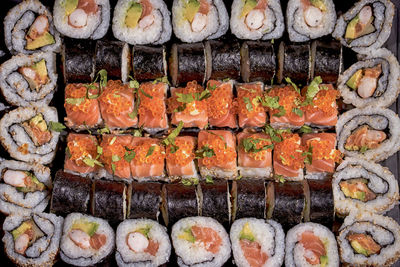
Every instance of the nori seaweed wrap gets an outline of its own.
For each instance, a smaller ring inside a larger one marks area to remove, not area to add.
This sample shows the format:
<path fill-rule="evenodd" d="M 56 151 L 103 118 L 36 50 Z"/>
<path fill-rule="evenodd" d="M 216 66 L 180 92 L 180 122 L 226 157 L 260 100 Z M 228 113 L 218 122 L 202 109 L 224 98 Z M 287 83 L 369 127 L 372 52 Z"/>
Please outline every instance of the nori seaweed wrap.
<path fill-rule="evenodd" d="M 241 72 L 242 78 L 244 82 L 249 82 L 260 81 L 269 84 L 275 76 L 276 66 L 276 61 L 273 44 L 269 42 L 248 41 L 242 44 L 241 51 Z"/>
<path fill-rule="evenodd" d="M 53 189 L 51 201 L 50 212 L 55 213 L 58 215 L 65 216 L 73 212 L 78 212 L 87 213 L 88 211 L 89 202 L 91 189 L 91 180 L 86 178 L 64 172 L 60 169 L 56 174 L 55 179 L 53 185 Z"/>
<path fill-rule="evenodd" d="M 334 205 L 331 179 L 329 178 L 322 180 L 308 180 L 308 185 L 310 197 L 308 202 L 310 207 L 309 212 L 309 221 L 325 225 L 326 227 L 331 228 L 333 223 L 334 215 Z"/>
<path fill-rule="evenodd" d="M 134 78 L 139 81 L 152 80 L 162 77 L 167 76 L 167 71 L 166 52 L 164 46 L 150 47 L 152 46 L 143 46 L 137 45 L 133 47 L 132 58 L 133 70 Z"/>
<path fill-rule="evenodd" d="M 248 217 L 253 217 L 262 219 L 266 217 L 266 192 L 264 182 L 263 180 L 246 180 L 244 179 L 242 180 L 233 181 L 231 194 L 233 197 L 233 201 L 232 222 L 236 219 Z"/>
<path fill-rule="evenodd" d="M 310 47 L 310 43 L 293 44 L 293 43 L 286 44 L 282 41 L 279 46 L 278 59 L 278 83 L 281 83 L 288 76 L 292 81 L 296 83 L 300 83 L 303 85 L 307 84 L 310 79 L 311 67 Z"/>
<path fill-rule="evenodd" d="M 314 70 L 313 78 L 319 76 L 321 77 L 324 83 L 336 83 L 339 75 L 341 72 L 343 67 L 342 56 L 342 50 L 340 42 L 334 41 L 329 42 L 317 40 L 312 43 L 311 47 Z"/>
<path fill-rule="evenodd" d="M 156 220 L 158 221 L 158 219 L 162 197 L 161 195 L 162 187 L 161 183 L 143 183 L 133 182 L 131 185 L 131 190 L 130 194 L 127 218 L 131 219 L 146 218 Z"/>

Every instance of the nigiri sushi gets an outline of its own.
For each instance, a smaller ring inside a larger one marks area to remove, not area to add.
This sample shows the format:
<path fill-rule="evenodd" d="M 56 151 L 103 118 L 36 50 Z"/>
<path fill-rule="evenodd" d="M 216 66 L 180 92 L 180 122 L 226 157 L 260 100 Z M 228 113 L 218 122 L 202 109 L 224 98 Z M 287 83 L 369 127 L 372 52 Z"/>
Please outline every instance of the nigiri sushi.
<path fill-rule="evenodd" d="M 197 178 L 198 176 L 195 163 L 194 161 L 195 157 L 196 138 L 191 136 L 180 136 L 175 138 L 174 144 L 169 144 L 166 148 L 166 165 L 168 174 L 171 180 L 176 177 L 183 178 Z"/>
<path fill-rule="evenodd" d="M 237 96 L 238 108 L 239 126 L 243 128 L 246 127 L 260 127 L 264 126 L 267 120 L 267 115 L 265 109 L 260 102 L 259 99 L 262 95 L 264 86 L 262 82 L 254 82 L 256 83 L 236 84 Z"/>
<path fill-rule="evenodd" d="M 210 91 L 211 95 L 207 100 L 208 115 L 209 125 L 217 127 L 225 127 L 236 128 L 237 126 L 236 118 L 234 110 L 233 99 L 233 81 L 223 82 L 214 80 L 210 80 L 207 84 L 207 89 Z"/>

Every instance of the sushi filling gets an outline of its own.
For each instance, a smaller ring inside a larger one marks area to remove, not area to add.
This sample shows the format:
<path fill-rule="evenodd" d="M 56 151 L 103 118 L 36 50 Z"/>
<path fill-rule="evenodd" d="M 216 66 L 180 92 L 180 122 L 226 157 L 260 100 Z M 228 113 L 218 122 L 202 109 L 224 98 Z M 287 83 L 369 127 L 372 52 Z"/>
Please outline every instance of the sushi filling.
<path fill-rule="evenodd" d="M 354 151 L 358 151 L 362 153 L 368 150 L 373 149 L 378 149 L 381 143 L 387 139 L 387 134 L 383 131 L 371 129 L 368 125 L 363 125 L 357 129 L 347 138 L 345 146 L 346 150 Z"/>
<path fill-rule="evenodd" d="M 36 90 L 34 91 L 38 92 L 42 86 L 48 83 L 49 79 L 46 63 L 45 59 L 43 59 L 39 61 L 30 66 L 26 66 L 18 68 L 18 72 L 23 76 L 28 83 L 31 90 Z"/>
<path fill-rule="evenodd" d="M 267 25 L 267 18 L 265 12 L 268 6 L 267 0 L 245 0 L 244 3 L 241 14 L 240 13 L 240 18 L 244 18 L 245 25 L 247 26 L 248 30 L 252 31 L 256 31 L 262 28 L 266 23 Z"/>
<path fill-rule="evenodd" d="M 346 29 L 345 38 L 349 44 L 350 44 L 353 40 L 365 35 L 367 35 L 375 31 L 376 30 L 373 23 L 374 19 L 373 10 L 371 6 L 367 5 L 360 10 L 360 11 L 348 24 Z"/>
<path fill-rule="evenodd" d="M 151 229 L 151 226 L 146 226 L 148 227 L 140 228 L 127 234 L 126 238 L 126 242 L 130 250 L 136 253 L 147 253 L 155 257 L 157 253 L 159 248 L 159 243 L 155 240 L 154 240 L 149 237 L 149 233 Z"/>
<path fill-rule="evenodd" d="M 360 69 L 355 72 L 347 82 L 346 85 L 352 89 L 357 91 L 358 95 L 362 98 L 366 98 L 374 96 L 376 97 L 379 92 L 375 92 L 378 86 L 378 80 L 382 73 L 382 66 L 383 65 L 379 64 L 374 67 L 370 68 Z"/>
<path fill-rule="evenodd" d="M 364 256 L 368 257 L 375 254 L 379 254 L 381 249 L 381 246 L 373 239 L 371 235 L 364 233 L 349 233 L 346 237 L 346 238 L 349 242 L 355 253 L 364 255 Z"/>
<path fill-rule="evenodd" d="M 213 229 L 209 227 L 205 227 L 199 226 L 194 225 L 183 230 L 178 237 L 178 238 L 186 241 L 198 247 L 204 248 L 205 250 L 214 254 L 217 254 L 219 251 L 222 243 L 222 239 L 218 233 Z"/>
<path fill-rule="evenodd" d="M 368 185 L 369 181 L 367 179 L 361 178 L 352 178 L 354 179 L 350 179 L 342 181 L 339 184 L 341 190 L 346 197 L 359 200 L 363 202 L 368 202 L 368 201 L 376 199 L 377 195 L 370 189 Z"/>
<path fill-rule="evenodd" d="M 29 220 L 25 221 L 15 229 L 11 231 L 12 237 L 13 235 L 14 245 L 14 249 L 18 254 L 25 255 L 26 250 L 39 239 L 45 235 L 39 228 L 35 223 L 33 220 Z"/>
<path fill-rule="evenodd" d="M 266 262 L 268 260 L 268 256 L 264 251 L 263 253 L 262 248 L 260 244 L 256 239 L 254 235 L 248 222 L 243 226 L 239 236 L 239 243 L 243 253 L 246 259 L 250 266 L 263 266 Z"/>
<path fill-rule="evenodd" d="M 82 28 L 86 26 L 88 22 L 88 17 L 97 13 L 99 9 L 99 7 L 96 2 L 95 0 L 65 0 L 64 5 L 65 11 L 65 15 L 68 19 L 68 23 L 71 27 L 76 28 Z"/>
<path fill-rule="evenodd" d="M 77 219 L 72 225 L 68 233 L 68 237 L 74 244 L 80 248 L 84 249 L 88 249 L 99 250 L 107 241 L 107 236 L 103 234 L 96 233 L 98 229 L 99 225 L 98 223 L 94 222 L 87 221 L 86 219 Z"/>
<path fill-rule="evenodd" d="M 303 15 L 305 23 L 310 27 L 313 28 L 322 26 L 324 21 L 324 17 L 327 10 L 324 0 L 301 0 L 303 7 Z"/>
<path fill-rule="evenodd" d="M 207 17 L 210 11 L 210 5 L 208 1 L 206 0 L 187 0 L 184 6 L 184 10 L 183 12 L 185 21 L 186 20 L 190 23 L 191 29 L 192 31 L 197 33 L 202 31 L 207 25 L 208 18 Z"/>
<path fill-rule="evenodd" d="M 324 242 L 317 236 L 311 231 L 305 231 L 301 233 L 301 234 L 299 242 L 303 246 L 304 250 L 304 254 L 303 255 L 307 262 L 312 265 L 317 265 L 326 266 L 328 262 L 328 258 L 326 248 Z"/>
<path fill-rule="evenodd" d="M 4 183 L 17 188 L 16 189 L 20 192 L 26 193 L 33 192 L 42 191 L 46 190 L 46 186 L 41 182 L 39 181 L 35 175 L 27 171 L 20 171 L 7 169 L 3 174 L 3 179 Z"/>
<path fill-rule="evenodd" d="M 49 142 L 52 138 L 52 134 L 48 128 L 46 121 L 44 119 L 42 114 L 37 114 L 29 120 L 22 123 L 22 125 L 27 133 L 28 134 L 35 145 L 36 146 L 41 146 Z"/>
<path fill-rule="evenodd" d="M 28 50 L 35 50 L 42 47 L 56 43 L 53 35 L 49 33 L 49 22 L 48 18 L 44 15 L 39 15 L 34 21 L 28 31 L 25 37 L 26 43 L 25 49 Z"/>
<path fill-rule="evenodd" d="M 148 0 L 142 0 L 138 1 L 132 1 L 129 8 L 127 9 L 125 19 L 125 25 L 129 28 L 134 28 L 138 27 L 142 29 L 145 29 L 149 27 L 154 24 L 155 18 L 153 14 L 153 7 L 150 1 Z"/>

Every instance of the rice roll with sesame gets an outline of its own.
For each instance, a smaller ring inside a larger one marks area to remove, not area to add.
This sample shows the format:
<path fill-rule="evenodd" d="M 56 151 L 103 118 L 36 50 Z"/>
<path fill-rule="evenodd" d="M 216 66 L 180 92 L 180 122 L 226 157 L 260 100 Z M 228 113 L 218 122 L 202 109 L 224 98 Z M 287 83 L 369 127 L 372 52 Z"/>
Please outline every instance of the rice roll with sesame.
<path fill-rule="evenodd" d="M 13 57 L 0 66 L 0 87 L 3 95 L 10 104 L 17 106 L 21 106 L 49 104 L 53 97 L 56 88 L 58 76 L 56 72 L 56 58 L 55 53 L 38 53 L 30 55 L 25 55 L 21 54 Z"/>
<path fill-rule="evenodd" d="M 116 256 L 115 256 L 118 266 L 160 266 L 168 262 L 171 252 L 171 246 L 168 234 L 166 228 L 155 221 L 148 219 L 132 219 L 130 220 L 126 220 L 119 225 L 116 232 Z"/>
<path fill-rule="evenodd" d="M 163 77 L 167 76 L 167 68 L 168 68 L 166 56 L 166 50 L 165 46 L 147 46 L 135 45 L 132 50 L 133 77 L 137 80 L 141 82 L 142 81 L 154 80 Z"/>
<path fill-rule="evenodd" d="M 5 233 L 2 240 L 4 244 L 5 253 L 14 264 L 18 266 L 30 266 L 34 267 L 45 266 L 52 266 L 57 260 L 62 229 L 64 219 L 53 214 L 43 213 L 16 213 L 6 217 L 2 228 Z"/>
<path fill-rule="evenodd" d="M 360 0 L 349 10 L 338 18 L 334 32 L 332 34 L 333 37 L 340 41 L 343 45 L 351 48 L 355 51 L 359 53 L 367 54 L 376 50 L 382 47 L 390 36 L 393 19 L 396 10 L 394 4 L 389 0 Z"/>
<path fill-rule="evenodd" d="M 133 45 L 138 45 L 151 44 L 155 45 L 162 44 L 168 41 L 171 37 L 172 29 L 170 17 L 170 13 L 165 2 L 161 0 L 119 0 L 114 9 L 114 13 L 112 23 L 112 29 L 115 38 Z"/>
<path fill-rule="evenodd" d="M 177 258 L 177 262 L 179 266 L 203 266 L 207 267 L 216 266 L 214 267 L 222 266 L 229 258 L 231 254 L 231 247 L 228 234 L 222 225 L 218 223 L 215 219 L 208 217 L 189 217 L 179 220 L 172 228 L 171 238 Z"/>
<path fill-rule="evenodd" d="M 221 0 L 174 0 L 172 8 L 172 23 L 175 36 L 183 42 L 189 43 L 200 42 L 206 39 L 215 39 L 220 37 L 226 33 L 229 27 L 229 16 L 223 1 Z"/>
<path fill-rule="evenodd" d="M 94 40 L 102 38 L 107 32 L 110 24 L 110 5 L 109 0 L 56 0 L 54 3 L 53 13 L 55 26 L 62 35 L 77 39 L 94 39 Z"/>
<path fill-rule="evenodd" d="M 26 0 L 28 1 L 23 1 L 9 10 L 4 20 L 4 38 L 7 47 L 12 54 L 16 54 L 20 53 L 27 54 L 31 54 L 37 52 L 59 52 L 61 44 L 61 40 L 59 34 L 53 24 L 53 18 L 50 11 L 38 0 Z"/>
<path fill-rule="evenodd" d="M 232 4 L 230 27 L 233 34 L 239 39 L 262 40 L 266 40 L 277 39 L 283 36 L 285 25 L 284 19 L 280 2 L 279 0 L 234 0 Z"/>
<path fill-rule="evenodd" d="M 232 224 L 230 231 L 230 237 L 235 264 L 239 267 L 263 266 L 280 267 L 283 263 L 285 251 L 285 234 L 280 224 L 272 220 L 267 220 L 252 218 L 251 217 L 237 220 Z"/>
<path fill-rule="evenodd" d="M 61 258 L 65 263 L 77 266 L 91 266 L 100 263 L 112 253 L 114 249 L 115 235 L 114 231 L 106 220 L 79 213 L 70 213 L 66 218 L 65 217 L 60 245 L 60 252 Z"/>
<path fill-rule="evenodd" d="M 32 164 L 11 160 L 2 160 L 0 164 L 1 183 L 0 184 L 0 211 L 6 214 L 23 212 L 28 211 L 40 212 L 44 211 L 48 204 L 50 198 L 52 186 L 52 182 L 50 174 L 50 169 L 42 165 L 34 163 Z"/>

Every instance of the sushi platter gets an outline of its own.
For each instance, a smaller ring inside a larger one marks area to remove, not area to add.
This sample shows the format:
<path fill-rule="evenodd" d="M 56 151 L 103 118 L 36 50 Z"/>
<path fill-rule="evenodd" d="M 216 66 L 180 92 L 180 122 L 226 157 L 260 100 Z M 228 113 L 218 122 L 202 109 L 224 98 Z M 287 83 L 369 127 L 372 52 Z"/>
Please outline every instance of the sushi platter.
<path fill-rule="evenodd" d="M 400 148 L 400 0 L 8 0 L 2 2 L 0 40 L 0 222 L 2 226 L 0 248 L 0 266 L 237 266 L 241 267 L 294 266 L 320 267 L 341 266 L 400 266 L 400 210 L 399 206 Z"/>

